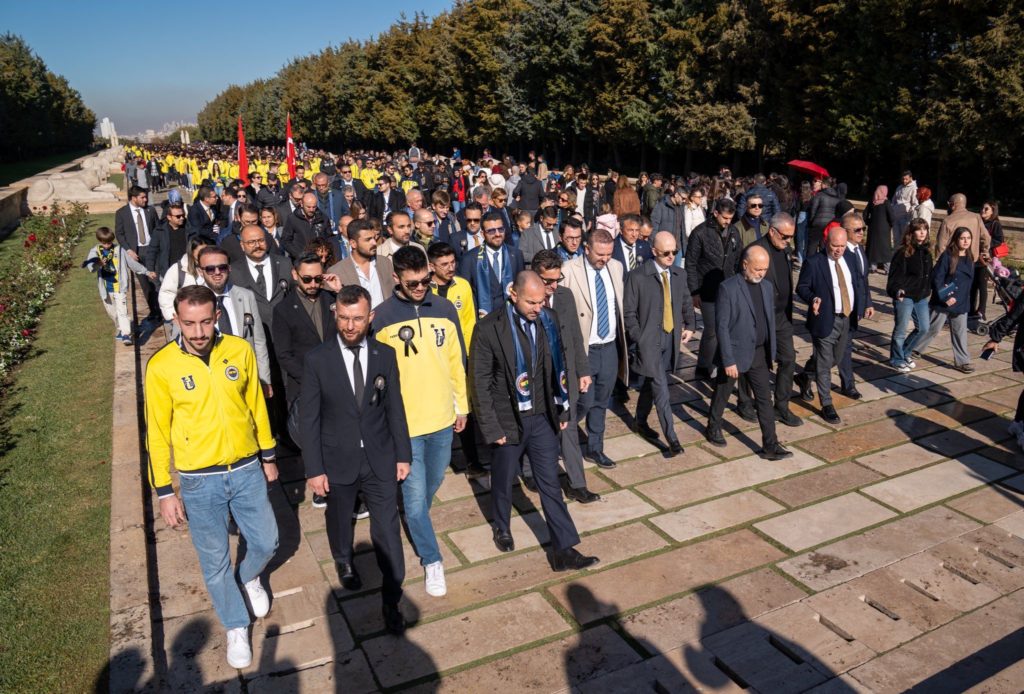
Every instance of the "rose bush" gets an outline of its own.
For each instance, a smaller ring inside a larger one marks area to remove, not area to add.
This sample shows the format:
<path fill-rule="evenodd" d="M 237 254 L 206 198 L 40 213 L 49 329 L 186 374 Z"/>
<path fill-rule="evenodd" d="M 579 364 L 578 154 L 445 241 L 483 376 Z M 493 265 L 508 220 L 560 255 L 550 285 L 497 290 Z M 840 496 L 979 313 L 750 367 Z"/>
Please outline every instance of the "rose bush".
<path fill-rule="evenodd" d="M 73 251 L 85 232 L 88 221 L 88 209 L 83 203 L 59 204 L 24 219 L 7 243 L 16 242 L 19 237 L 23 240 L 21 251 L 0 257 L 0 381 L 5 380 L 11 369 L 24 358 L 29 348 L 39 318 L 60 279 L 73 263 Z"/>

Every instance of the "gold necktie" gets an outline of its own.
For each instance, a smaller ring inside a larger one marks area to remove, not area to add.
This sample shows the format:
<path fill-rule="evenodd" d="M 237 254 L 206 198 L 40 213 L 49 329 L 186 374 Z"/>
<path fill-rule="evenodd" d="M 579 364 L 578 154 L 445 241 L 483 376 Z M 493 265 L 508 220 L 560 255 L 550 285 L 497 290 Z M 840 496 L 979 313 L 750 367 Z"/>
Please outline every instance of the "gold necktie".
<path fill-rule="evenodd" d="M 849 293 L 846 282 L 845 275 L 839 260 L 835 261 L 837 277 L 840 290 L 841 306 L 842 315 L 847 318 L 851 313 L 851 303 Z"/>
<path fill-rule="evenodd" d="M 668 272 L 662 272 L 663 306 L 663 320 L 662 324 L 663 330 L 667 333 L 672 333 L 674 328 L 674 324 L 672 308 L 671 296 Z"/>

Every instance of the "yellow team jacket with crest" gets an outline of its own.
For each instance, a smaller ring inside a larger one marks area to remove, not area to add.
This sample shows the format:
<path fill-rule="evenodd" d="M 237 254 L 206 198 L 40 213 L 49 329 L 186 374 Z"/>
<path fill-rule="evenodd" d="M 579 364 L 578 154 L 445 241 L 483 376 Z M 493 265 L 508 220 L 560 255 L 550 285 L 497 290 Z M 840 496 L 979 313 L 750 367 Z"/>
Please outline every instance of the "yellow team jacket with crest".
<path fill-rule="evenodd" d="M 217 335 L 207 363 L 185 350 L 181 337 L 169 343 L 152 356 L 147 365 L 145 379 L 145 403 L 150 484 L 161 497 L 171 494 L 170 460 L 173 449 L 175 467 L 181 471 L 192 471 L 219 465 L 228 465 L 261 453 L 265 458 L 274 456 L 275 441 L 271 433 L 267 409 L 258 375 L 255 355 L 245 339 L 229 335 Z"/>

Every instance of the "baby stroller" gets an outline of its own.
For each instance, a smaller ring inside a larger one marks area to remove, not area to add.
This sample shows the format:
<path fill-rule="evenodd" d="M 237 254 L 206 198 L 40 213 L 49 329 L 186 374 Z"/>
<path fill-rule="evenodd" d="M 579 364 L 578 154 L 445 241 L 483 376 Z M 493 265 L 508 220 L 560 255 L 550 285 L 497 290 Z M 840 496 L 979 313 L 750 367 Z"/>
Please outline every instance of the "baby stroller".
<path fill-rule="evenodd" d="M 992 264 L 984 266 L 984 271 L 988 273 L 996 294 L 996 303 L 1003 305 L 1005 313 L 1009 313 L 1016 301 L 1021 300 L 1024 292 L 1024 282 L 1017 271 L 1003 266 L 997 258 L 993 258 Z M 994 321 L 979 321 L 975 324 L 968 327 L 970 331 L 979 335 L 988 335 L 990 326 Z"/>

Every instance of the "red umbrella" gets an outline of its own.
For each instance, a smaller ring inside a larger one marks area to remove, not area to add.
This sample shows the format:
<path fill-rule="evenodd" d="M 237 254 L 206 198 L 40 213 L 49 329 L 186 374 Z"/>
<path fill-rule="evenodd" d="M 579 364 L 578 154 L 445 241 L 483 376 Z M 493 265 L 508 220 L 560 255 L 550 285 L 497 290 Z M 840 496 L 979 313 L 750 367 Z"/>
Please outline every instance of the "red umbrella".
<path fill-rule="evenodd" d="M 786 164 L 798 171 L 822 178 L 830 176 L 829 175 L 828 171 L 823 167 L 813 162 L 802 160 L 791 160 Z"/>

